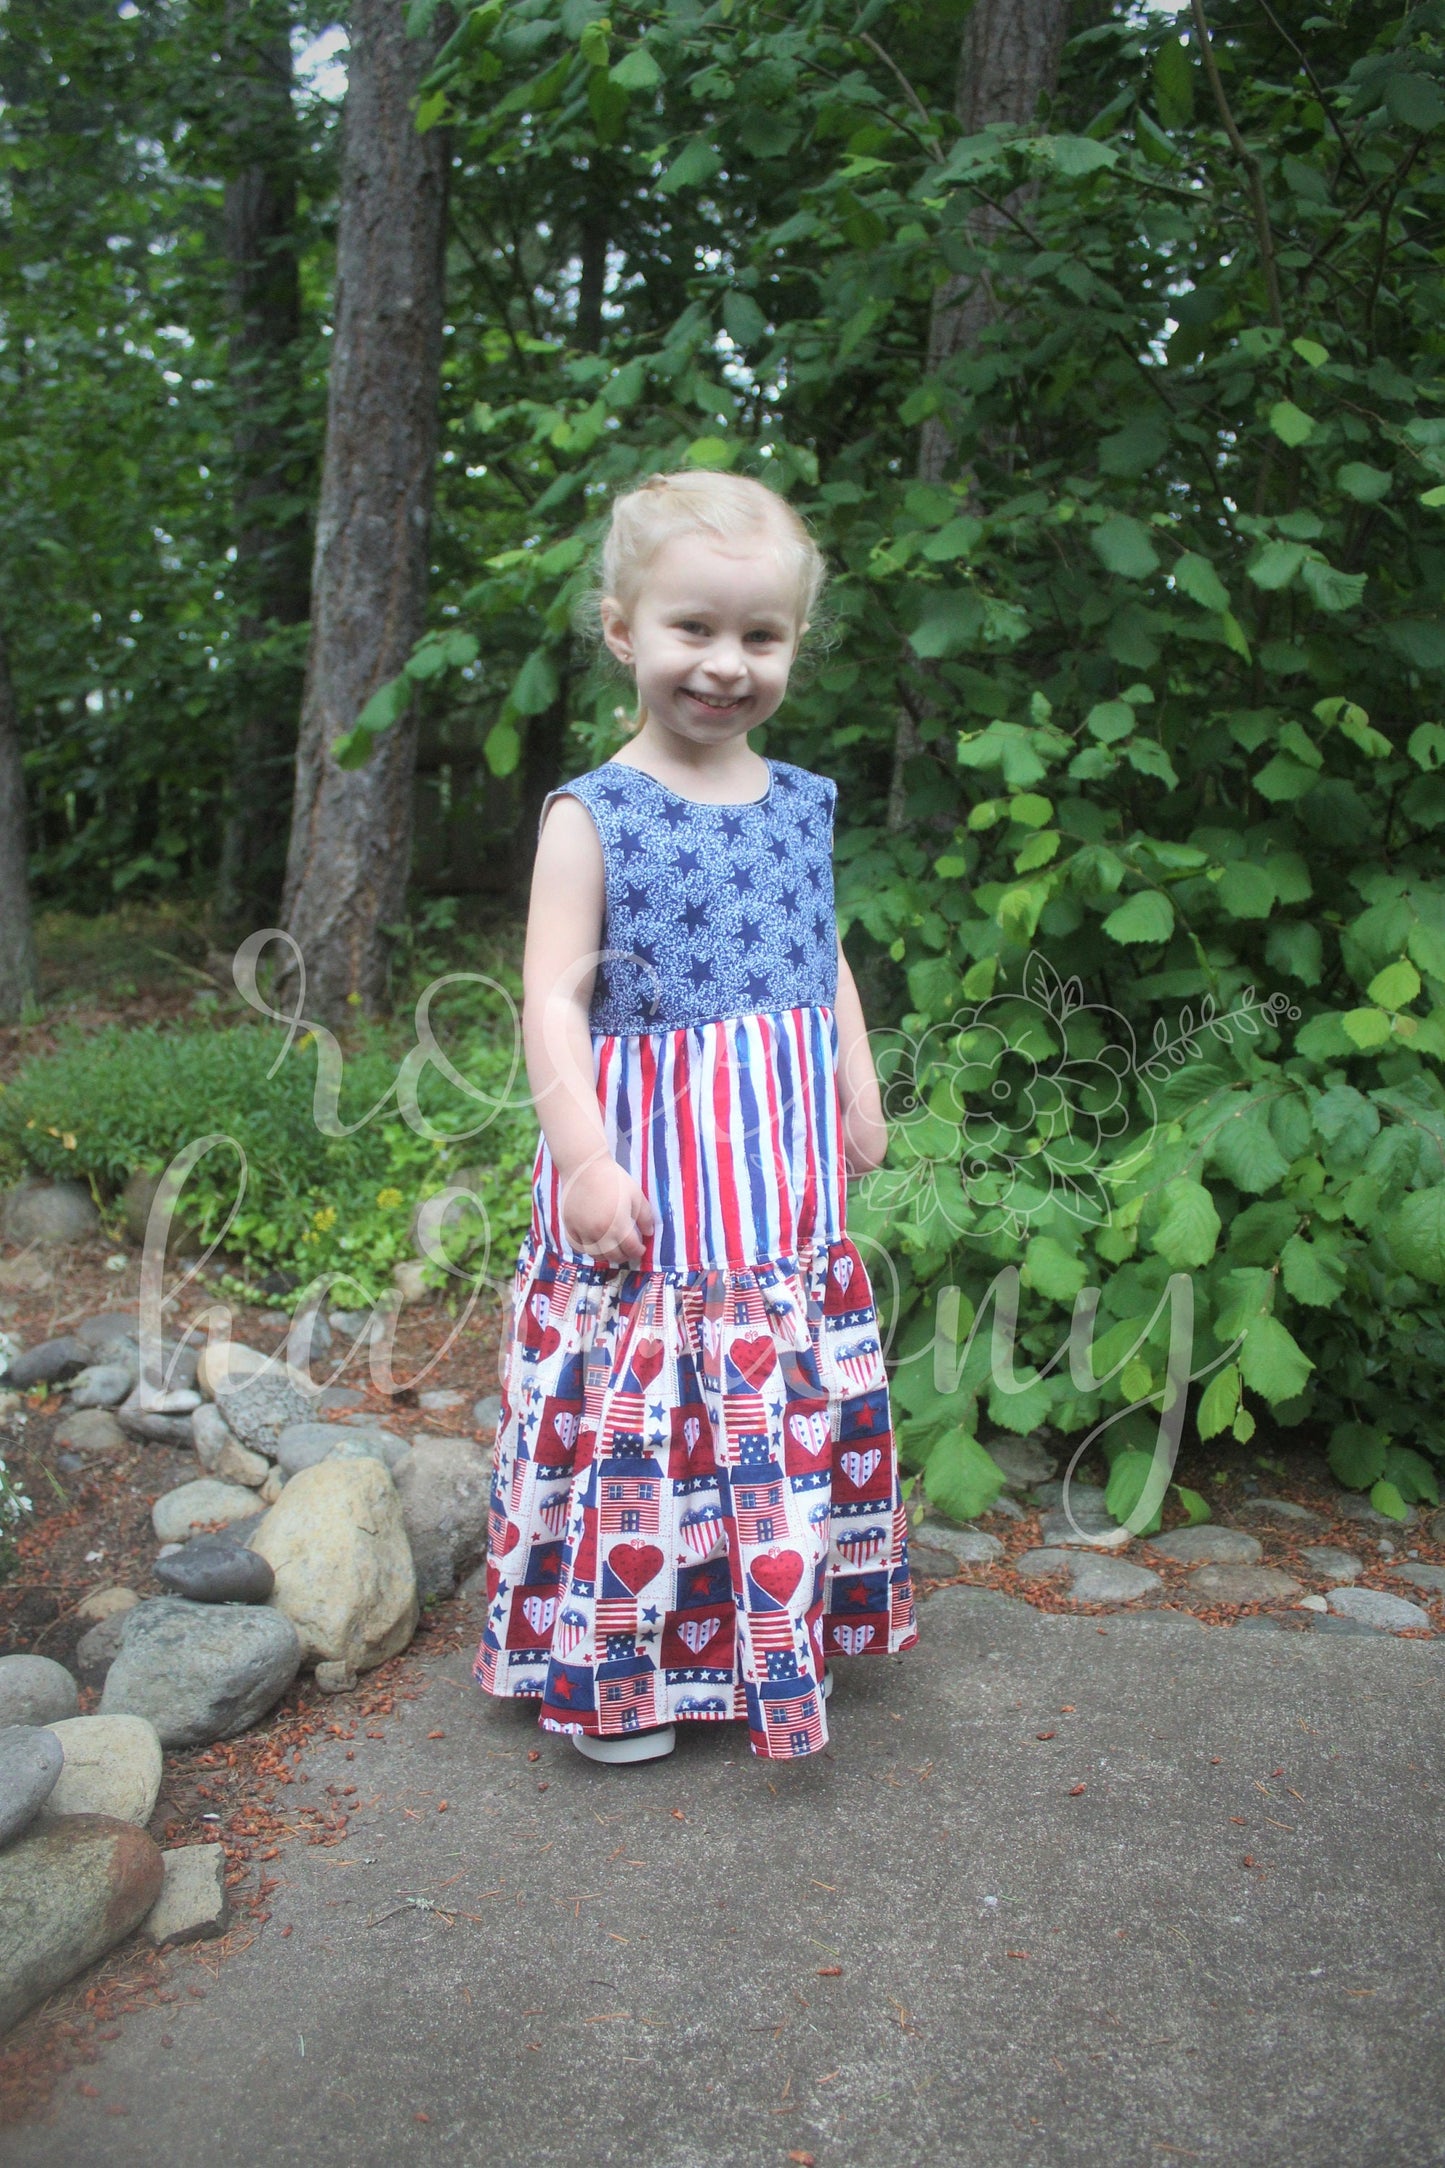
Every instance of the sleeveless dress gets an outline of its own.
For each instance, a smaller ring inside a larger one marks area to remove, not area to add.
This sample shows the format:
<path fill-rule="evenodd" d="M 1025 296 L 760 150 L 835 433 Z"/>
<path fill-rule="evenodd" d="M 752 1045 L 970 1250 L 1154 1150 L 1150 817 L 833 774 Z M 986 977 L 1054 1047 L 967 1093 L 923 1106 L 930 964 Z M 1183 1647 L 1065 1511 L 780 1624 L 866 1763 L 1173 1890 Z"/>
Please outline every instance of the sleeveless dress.
<path fill-rule="evenodd" d="M 821 1685 L 825 1656 L 900 1652 L 917 1640 L 890 1406 L 873 1295 L 861 1256 L 847 1235 L 837 1060 L 837 936 L 831 867 L 835 782 L 782 760 L 769 760 L 770 789 L 756 802 L 706 805 L 679 795 L 639 769 L 611 761 L 548 794 L 576 796 L 595 822 L 605 863 L 607 917 L 589 1014 L 598 1099 L 610 1151 L 649 1197 L 657 1222 L 639 1265 L 616 1267 L 573 1249 L 562 1227 L 560 1183 L 544 1135 L 535 1158 L 532 1223 L 516 1261 L 492 1483 L 486 1621 L 473 1675 L 493 1695 L 538 1699 L 545 1730 L 609 1736 L 685 1720 L 746 1720 L 755 1754 L 790 1759 L 820 1750 L 829 1736 Z"/>

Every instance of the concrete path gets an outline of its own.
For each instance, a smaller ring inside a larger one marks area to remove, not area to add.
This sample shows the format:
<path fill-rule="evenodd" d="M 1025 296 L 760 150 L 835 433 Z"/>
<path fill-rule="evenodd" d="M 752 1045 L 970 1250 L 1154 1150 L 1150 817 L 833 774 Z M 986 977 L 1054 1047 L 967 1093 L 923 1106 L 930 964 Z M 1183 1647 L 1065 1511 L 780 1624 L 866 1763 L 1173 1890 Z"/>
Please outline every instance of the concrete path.
<path fill-rule="evenodd" d="M 811 2155 L 819 2168 L 915 2168 L 915 2164 L 1412 2168 L 1445 2162 L 1440 2100 L 1442 1654 L 1385 1636 L 1324 1637 L 1044 1615 L 988 1592 L 944 1589 L 925 1603 L 921 1648 L 903 1659 L 838 1666 L 829 1755 L 781 1767 L 750 1758 L 738 1727 L 684 1729 L 673 1759 L 631 1772 L 599 1768 L 470 1686 L 464 1654 L 432 1664 L 426 1693 L 386 1723 L 387 1737 L 311 1751 L 312 1800 L 326 1783 L 355 1784 L 364 1802 L 341 1849 L 286 1848 L 269 1925 L 213 1979 L 183 1962 L 172 1979 L 205 1979 L 207 1995 L 129 2018 L 81 2097 L 67 2079 L 50 2122 L 5 2133 L 7 2168 L 145 2168 L 187 2161 L 213 2168 L 367 2168 L 445 2160 L 501 2168 L 766 2168 Z M 408 1896 L 457 1912 L 452 1926 Z"/>

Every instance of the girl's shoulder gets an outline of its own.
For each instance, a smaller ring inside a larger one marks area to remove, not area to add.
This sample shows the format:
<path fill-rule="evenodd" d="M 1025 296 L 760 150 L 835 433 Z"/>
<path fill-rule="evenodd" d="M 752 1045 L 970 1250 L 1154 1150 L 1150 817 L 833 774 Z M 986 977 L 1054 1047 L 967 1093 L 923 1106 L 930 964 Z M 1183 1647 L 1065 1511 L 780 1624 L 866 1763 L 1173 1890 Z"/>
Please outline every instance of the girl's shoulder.
<path fill-rule="evenodd" d="M 777 792 L 800 794 L 831 809 L 837 799 L 837 785 L 833 778 L 792 763 L 773 758 L 770 763 L 774 773 L 774 788 Z"/>

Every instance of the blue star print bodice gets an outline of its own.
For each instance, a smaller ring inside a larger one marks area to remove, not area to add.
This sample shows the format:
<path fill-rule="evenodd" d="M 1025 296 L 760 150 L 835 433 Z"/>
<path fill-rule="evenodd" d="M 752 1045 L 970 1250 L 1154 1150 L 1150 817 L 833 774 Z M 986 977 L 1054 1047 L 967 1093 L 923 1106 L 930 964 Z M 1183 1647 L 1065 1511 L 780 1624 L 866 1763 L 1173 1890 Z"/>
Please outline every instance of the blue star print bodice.
<path fill-rule="evenodd" d="M 594 1035 L 628 1035 L 666 1031 L 741 1015 L 837 1002 L 837 939 L 831 863 L 836 783 L 785 761 L 769 760 L 770 787 L 758 801 L 709 805 L 681 796 L 639 769 L 611 761 L 548 793 L 538 825 L 556 795 L 573 794 L 587 807 L 601 840 L 606 880 L 605 952 L 594 983 L 589 1022 Z"/>

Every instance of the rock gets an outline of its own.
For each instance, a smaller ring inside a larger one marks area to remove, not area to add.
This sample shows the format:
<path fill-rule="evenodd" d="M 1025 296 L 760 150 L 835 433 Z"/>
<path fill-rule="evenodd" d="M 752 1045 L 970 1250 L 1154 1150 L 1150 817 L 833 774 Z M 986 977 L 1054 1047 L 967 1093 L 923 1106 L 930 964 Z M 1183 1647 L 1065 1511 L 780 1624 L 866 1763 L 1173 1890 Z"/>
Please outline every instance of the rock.
<path fill-rule="evenodd" d="M 268 1602 L 275 1584 L 271 1566 L 258 1553 L 222 1535 L 196 1537 L 156 1564 L 155 1577 L 168 1592 L 194 1602 L 258 1604 Z"/>
<path fill-rule="evenodd" d="M 83 1341 L 69 1335 L 45 1341 L 11 1359 L 6 1376 L 7 1384 L 14 1389 L 24 1391 L 38 1385 L 52 1386 L 73 1378 L 90 1366 L 92 1352 Z"/>
<path fill-rule="evenodd" d="M 0 1422 L 8 1422 L 11 1418 L 20 1414 L 24 1407 L 23 1396 L 15 1392 L 0 1388 Z"/>
<path fill-rule="evenodd" d="M 333 1309 L 328 1316 L 332 1331 L 352 1340 L 368 1329 L 371 1321 L 371 1312 L 351 1311 Z"/>
<path fill-rule="evenodd" d="M 138 1380 L 138 1370 L 121 1363 L 89 1364 L 74 1378 L 69 1389 L 69 1406 L 75 1410 L 98 1409 L 109 1410 L 127 1399 Z"/>
<path fill-rule="evenodd" d="M 1440 1544 L 1445 1544 L 1445 1508 L 1441 1508 L 1432 1514 L 1428 1526 L 1428 1534 L 1431 1541 Z"/>
<path fill-rule="evenodd" d="M 1357 1620 L 1342 1616 L 1327 1615 L 1315 1617 L 1313 1631 L 1323 1634 L 1366 1636 L 1372 1630 Z"/>
<path fill-rule="evenodd" d="M 1236 1510 L 1235 1517 L 1239 1521 L 1296 1532 L 1322 1530 L 1329 1525 L 1328 1519 L 1318 1513 L 1285 1500 L 1268 1497 L 1256 1497 L 1244 1500 Z"/>
<path fill-rule="evenodd" d="M 99 1230 L 100 1218 L 87 1187 L 79 1182 L 62 1181 L 48 1184 L 25 1183 L 7 1193 L 3 1209 L 3 1233 L 15 1245 L 72 1243 L 85 1240 Z"/>
<path fill-rule="evenodd" d="M 315 1363 L 329 1354 L 332 1343 L 332 1333 L 325 1315 L 318 1307 L 298 1313 L 289 1321 L 286 1353 L 288 1363 L 298 1371 L 310 1373 Z"/>
<path fill-rule="evenodd" d="M 1026 1491 L 1053 1478 L 1058 1462 L 1056 1456 L 1049 1454 L 1034 1438 L 998 1437 L 984 1446 L 990 1457 L 1003 1473 L 1006 1487 L 1013 1490 Z"/>
<path fill-rule="evenodd" d="M 1391 1540 L 1381 1538 L 1376 1540 L 1376 1550 L 1382 1556 L 1388 1558 L 1395 1556 L 1396 1546 Z"/>
<path fill-rule="evenodd" d="M 1257 1539 L 1240 1530 L 1210 1525 L 1183 1528 L 1148 1539 L 1147 1547 L 1151 1554 L 1185 1565 L 1214 1564 L 1254 1564 L 1262 1558 L 1262 1547 Z"/>
<path fill-rule="evenodd" d="M 226 1932 L 230 1914 L 229 1897 L 225 1881 L 225 1847 L 220 1843 L 171 1849 L 162 1854 L 164 1880 L 160 1896 L 144 1922 L 144 1933 L 153 1944 L 181 1944 L 220 1936 Z"/>
<path fill-rule="evenodd" d="M 91 1690 L 101 1690 L 123 1639 L 126 1613 L 119 1613 L 92 1626 L 77 1641 L 74 1656 L 75 1666 L 82 1685 Z"/>
<path fill-rule="evenodd" d="M 452 1594 L 458 1582 L 487 1552 L 491 1470 L 472 1438 L 418 1436 L 394 1476 L 417 1577 L 419 1601 Z M 992 1540 L 959 1530 L 960 1540 L 980 1543 Z M 939 1539 L 947 1551 L 956 1548 L 944 1538 Z"/>
<path fill-rule="evenodd" d="M 212 1472 L 217 1481 L 258 1490 L 265 1484 L 271 1472 L 272 1465 L 265 1455 L 254 1451 L 230 1439 L 217 1456 Z"/>
<path fill-rule="evenodd" d="M 138 1168 L 130 1176 L 119 1199 L 123 1227 L 128 1239 L 138 1247 L 146 1243 L 152 1213 L 162 1186 L 162 1175 Z M 172 1258 L 201 1255 L 204 1245 L 199 1235 L 174 1208 L 173 1199 L 163 1203 L 156 1230 L 157 1241 L 161 1238 L 163 1217 L 169 1207 L 169 1221 L 164 1227 L 165 1257 Z"/>
<path fill-rule="evenodd" d="M 1040 1541 L 1043 1546 L 1083 1546 L 1101 1551 L 1121 1548 L 1130 1541 L 1129 1533 L 1105 1514 L 1094 1511 L 1084 1512 L 1074 1505 L 1071 1520 L 1069 1510 L 1061 1507 L 1046 1512 L 1040 1522 Z"/>
<path fill-rule="evenodd" d="M 331 1386 L 321 1389 L 315 1404 L 317 1415 L 349 1414 L 363 1407 L 366 1399 L 365 1392 L 351 1388 Z"/>
<path fill-rule="evenodd" d="M 422 1260 L 414 1259 L 397 1263 L 393 1269 L 393 1284 L 403 1306 L 410 1306 L 427 1301 L 433 1292 L 425 1279 L 425 1267 Z"/>
<path fill-rule="evenodd" d="M 128 1713 L 149 1717 L 165 1747 L 193 1746 L 237 1734 L 258 1721 L 284 1693 L 301 1665 L 301 1643 L 289 1620 L 270 1607 L 235 1604 L 199 1604 L 168 1596 L 145 1601 L 128 1615 L 121 1648 L 107 1678 L 101 1704 L 103 1714 Z"/>
<path fill-rule="evenodd" d="M 1308 1611 L 1315 1614 L 1327 1613 L 1328 1609 L 1326 1598 L 1322 1595 L 1311 1593 L 1300 1598 L 1295 1608 L 1302 1611 Z"/>
<path fill-rule="evenodd" d="M 488 1444 L 494 1443 L 496 1431 L 502 1420 L 502 1402 L 500 1396 L 495 1394 L 479 1398 L 473 1405 L 472 1420 L 474 1428 L 483 1435 Z"/>
<path fill-rule="evenodd" d="M 1330 1591 L 1328 1601 L 1332 1612 L 1349 1618 L 1366 1627 L 1387 1631 L 1406 1631 L 1431 1628 L 1430 1618 L 1422 1607 L 1400 1596 L 1366 1587 L 1343 1587 Z"/>
<path fill-rule="evenodd" d="M 1285 1630 L 1284 1621 L 1279 1615 L 1269 1613 L 1245 1614 L 1233 1623 L 1238 1629 L 1274 1632 L 1281 1632 Z"/>
<path fill-rule="evenodd" d="M 1104 1515 L 1106 1491 L 1101 1487 L 1077 1481 L 1070 1481 L 1067 1486 L 1068 1503 L 1076 1518 L 1082 1519 L 1086 1514 Z M 1043 1481 L 1034 1487 L 1032 1494 L 1035 1503 L 1046 1508 L 1060 1508 L 1064 1502 L 1065 1482 L 1061 1479 Z"/>
<path fill-rule="evenodd" d="M 78 1710 L 78 1691 L 75 1679 L 62 1665 L 45 1657 L 17 1654 L 0 1657 L 0 1726 L 17 1725 L 42 1726 L 75 1716 Z"/>
<path fill-rule="evenodd" d="M 97 1314 L 82 1321 L 73 1328 L 74 1336 L 83 1341 L 103 1359 L 130 1359 L 126 1357 L 107 1358 L 106 1351 L 114 1347 L 134 1349 L 137 1371 L 139 1367 L 138 1345 L 140 1334 L 138 1307 L 129 1307 Z"/>
<path fill-rule="evenodd" d="M 357 1684 L 357 1673 L 350 1663 L 342 1661 L 322 1661 L 316 1665 L 314 1676 L 318 1689 L 328 1694 L 349 1691 Z"/>
<path fill-rule="evenodd" d="M 262 1505 L 268 1508 L 279 1498 L 287 1480 L 279 1468 L 274 1466 L 270 1470 L 265 1481 L 259 1488 L 256 1494 Z"/>
<path fill-rule="evenodd" d="M 255 1500 L 251 1491 L 243 1486 L 221 1482 L 211 1478 L 202 1478 L 184 1484 L 158 1498 L 152 1510 L 152 1525 L 157 1539 L 162 1542 L 186 1542 L 195 1534 L 206 1532 L 213 1523 L 232 1523 L 255 1512 Z"/>
<path fill-rule="evenodd" d="M 407 1441 L 373 1424 L 355 1425 L 304 1422 L 288 1425 L 276 1441 L 276 1463 L 287 1478 L 340 1452 L 369 1452 L 390 1468 L 397 1467 L 410 1451 Z"/>
<path fill-rule="evenodd" d="M 1233 1564 L 1207 1564 L 1194 1571 L 1188 1583 L 1190 1591 L 1215 1602 L 1238 1604 L 1275 1601 L 1302 1594 L 1301 1585 L 1289 1575 L 1277 1569 L 1259 1565 Z"/>
<path fill-rule="evenodd" d="M 1068 1577 L 1075 1562 L 1074 1553 L 1058 1548 L 1044 1547 L 1027 1550 L 1015 1561 L 1015 1569 L 1024 1580 L 1044 1580 Z"/>
<path fill-rule="evenodd" d="M 1427 1563 L 1412 1563 L 1392 1567 L 1388 1570 L 1394 1578 L 1403 1580 L 1434 1595 L 1445 1595 L 1445 1568 Z"/>
<path fill-rule="evenodd" d="M 64 1767 L 43 1811 L 47 1817 L 74 1814 L 100 1814 L 144 1827 L 149 1820 L 159 1793 L 163 1763 L 161 1743 L 154 1726 L 142 1717 L 126 1713 L 75 1717 L 48 1727 L 63 1749 Z"/>
<path fill-rule="evenodd" d="M 311 1419 L 315 1395 L 301 1392 L 283 1367 L 256 1374 L 233 1384 L 225 1383 L 216 1396 L 216 1402 L 229 1428 L 243 1445 L 275 1455 L 278 1434 L 288 1426 Z"/>
<path fill-rule="evenodd" d="M 240 1343 L 224 1340 L 209 1343 L 199 1356 L 195 1381 L 199 1390 L 213 1399 L 228 1386 L 238 1385 L 246 1379 L 269 1369 L 272 1359 Z"/>
<path fill-rule="evenodd" d="M 1026 1517 L 1025 1510 L 1017 1501 L 1006 1492 L 1002 1492 L 995 1500 L 984 1517 L 1000 1517 L 1016 1521 Z"/>
<path fill-rule="evenodd" d="M 1162 1587 L 1161 1576 L 1147 1569 L 1119 1559 L 1079 1557 L 1076 1552 L 1071 1572 L 1070 1595 L 1079 1602 L 1129 1602 Z"/>
<path fill-rule="evenodd" d="M 151 1406 L 152 1393 L 143 1385 L 115 1410 L 116 1419 L 126 1435 L 139 1441 L 171 1445 L 183 1451 L 193 1445 L 192 1420 L 190 1414 L 154 1412 Z"/>
<path fill-rule="evenodd" d="M 11 2028 L 25 2012 L 114 1947 L 145 1917 L 160 1896 L 163 1880 L 161 1851 L 145 1831 L 130 1823 L 101 1816 L 76 1816 L 37 1824 L 0 1854 L 0 2035 Z"/>
<path fill-rule="evenodd" d="M 113 1585 L 92 1591 L 76 1605 L 76 1616 L 90 1623 L 97 1623 L 114 1616 L 120 1615 L 135 1607 L 140 1600 L 136 1592 L 128 1587 Z"/>
<path fill-rule="evenodd" d="M 1363 1562 L 1355 1555 L 1334 1545 L 1303 1546 L 1300 1555 L 1317 1575 L 1332 1582 L 1340 1584 L 1354 1582 L 1363 1570 Z"/>
<path fill-rule="evenodd" d="M 218 1407 L 213 1402 L 205 1401 L 193 1411 L 191 1419 L 192 1437 L 197 1457 L 204 1469 L 209 1473 L 214 1473 L 222 1453 L 229 1447 L 239 1444 L 229 1429 Z"/>
<path fill-rule="evenodd" d="M 440 1388 L 421 1393 L 418 1397 L 418 1405 L 425 1412 L 431 1414 L 447 1414 L 464 1405 L 467 1395 L 456 1389 Z"/>
<path fill-rule="evenodd" d="M 252 1547 L 270 1562 L 276 1572 L 275 1604 L 298 1628 L 305 1661 L 344 1662 L 359 1672 L 381 1663 L 410 1642 L 418 1616 L 417 1582 L 397 1488 L 381 1463 L 369 1457 L 352 1460 L 330 1459 L 301 1470 L 288 1484 L 252 1539 Z"/>
<path fill-rule="evenodd" d="M 63 1747 L 50 1729 L 25 1725 L 8 1725 L 0 1729 L 0 1848 L 7 1844 L 34 1820 L 58 1781 L 64 1761 Z"/>
<path fill-rule="evenodd" d="M 999 1538 L 973 1527 L 955 1527 L 931 1516 L 920 1528 L 919 1540 L 950 1553 L 959 1564 L 987 1564 L 1003 1556 L 1005 1547 Z"/>
<path fill-rule="evenodd" d="M 960 1569 L 959 1563 L 950 1552 L 936 1548 L 917 1538 L 909 1538 L 909 1564 L 914 1580 L 951 1580 Z"/>
<path fill-rule="evenodd" d="M 1334 1500 L 1338 1516 L 1352 1521 L 1399 1532 L 1412 1525 L 1417 1519 L 1416 1508 L 1408 1506 L 1403 1520 L 1381 1512 L 1373 1506 L 1367 1497 L 1351 1493 L 1342 1493 Z"/>
<path fill-rule="evenodd" d="M 87 1407 L 70 1414 L 58 1425 L 53 1435 L 54 1442 L 58 1447 L 82 1454 L 98 1454 L 119 1450 L 128 1443 L 126 1435 L 116 1417 L 106 1408 Z"/>

